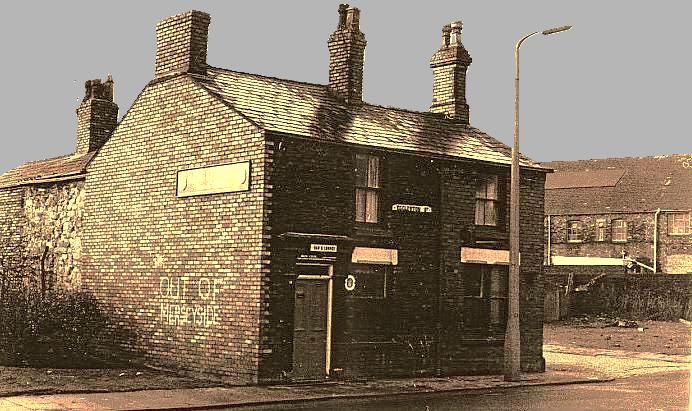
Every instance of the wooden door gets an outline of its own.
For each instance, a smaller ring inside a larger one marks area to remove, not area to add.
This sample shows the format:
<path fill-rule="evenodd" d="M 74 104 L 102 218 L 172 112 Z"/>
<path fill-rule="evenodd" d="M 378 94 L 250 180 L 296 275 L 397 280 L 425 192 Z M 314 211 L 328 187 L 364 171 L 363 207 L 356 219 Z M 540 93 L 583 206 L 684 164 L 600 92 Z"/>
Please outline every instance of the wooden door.
<path fill-rule="evenodd" d="M 324 276 L 307 275 L 298 277 L 295 284 L 294 338 L 293 345 L 293 374 L 296 379 L 322 379 L 327 376 L 328 368 L 329 345 L 330 331 L 329 311 L 330 277 Z"/>

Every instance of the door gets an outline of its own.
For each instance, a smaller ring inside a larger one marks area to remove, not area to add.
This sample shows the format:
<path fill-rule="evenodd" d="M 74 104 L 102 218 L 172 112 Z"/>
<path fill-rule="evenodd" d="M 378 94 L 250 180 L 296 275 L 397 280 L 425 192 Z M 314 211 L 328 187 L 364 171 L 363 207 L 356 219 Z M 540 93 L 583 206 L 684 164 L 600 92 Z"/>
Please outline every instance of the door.
<path fill-rule="evenodd" d="M 312 273 L 299 275 L 295 283 L 294 324 L 293 355 L 293 374 L 296 379 L 324 379 L 328 374 L 329 366 L 331 329 L 331 266 L 311 266 L 301 271 Z M 319 270 L 319 273 L 313 273 Z"/>

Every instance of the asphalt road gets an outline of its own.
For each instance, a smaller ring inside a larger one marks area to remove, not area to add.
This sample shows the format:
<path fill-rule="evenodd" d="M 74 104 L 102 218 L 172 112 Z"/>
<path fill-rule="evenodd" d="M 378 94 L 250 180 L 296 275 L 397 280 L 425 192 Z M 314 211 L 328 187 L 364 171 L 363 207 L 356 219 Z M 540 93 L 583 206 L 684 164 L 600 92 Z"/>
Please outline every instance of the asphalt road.
<path fill-rule="evenodd" d="M 497 389 L 471 393 L 442 393 L 367 399 L 335 400 L 257 407 L 232 408 L 236 410 L 348 410 L 371 411 L 401 410 L 422 411 L 467 410 L 686 410 L 691 409 L 689 401 L 690 390 L 689 383 L 690 371 L 676 371 L 622 379 L 604 383 L 580 384 L 575 385 L 526 387 L 513 389 Z"/>

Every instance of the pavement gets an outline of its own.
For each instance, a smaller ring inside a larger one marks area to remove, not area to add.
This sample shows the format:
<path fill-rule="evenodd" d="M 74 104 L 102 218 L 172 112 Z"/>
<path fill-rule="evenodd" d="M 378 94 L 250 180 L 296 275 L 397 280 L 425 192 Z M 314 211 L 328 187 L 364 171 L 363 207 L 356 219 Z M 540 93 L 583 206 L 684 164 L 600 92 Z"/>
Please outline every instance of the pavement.
<path fill-rule="evenodd" d="M 357 382 L 332 382 L 313 384 L 223 387 L 100 393 L 88 393 L 6 397 L 0 399 L 0 410 L 168 410 L 209 409 L 335 399 L 362 398 L 440 392 L 461 392 L 518 387 L 593 383 L 613 380 L 617 378 L 683 369 L 690 369 L 690 357 L 660 354 L 635 353 L 624 351 L 592 349 L 546 345 L 543 352 L 549 369 L 544 373 L 523 374 L 520 382 L 505 382 L 501 376 L 465 376 L 422 378 L 390 379 Z"/>

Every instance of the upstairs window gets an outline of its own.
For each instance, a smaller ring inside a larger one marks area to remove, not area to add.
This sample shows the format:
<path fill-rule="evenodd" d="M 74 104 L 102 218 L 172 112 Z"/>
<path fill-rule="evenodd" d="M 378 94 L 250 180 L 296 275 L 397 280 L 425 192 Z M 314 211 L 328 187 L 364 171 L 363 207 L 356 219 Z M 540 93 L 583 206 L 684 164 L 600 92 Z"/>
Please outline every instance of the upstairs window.
<path fill-rule="evenodd" d="M 574 242 L 574 243 L 583 241 L 583 236 L 582 221 L 568 221 L 567 226 L 567 242 Z"/>
<path fill-rule="evenodd" d="M 675 213 L 668 215 L 668 234 L 673 235 L 683 235 L 692 233 L 691 223 L 690 219 L 691 213 Z"/>
<path fill-rule="evenodd" d="M 621 219 L 617 219 L 612 221 L 612 242 L 627 242 L 627 222 Z"/>
<path fill-rule="evenodd" d="M 605 241 L 606 233 L 606 223 L 605 219 L 597 219 L 596 222 L 596 241 L 601 242 Z"/>
<path fill-rule="evenodd" d="M 379 206 L 381 186 L 381 159 L 377 156 L 358 154 L 356 156 L 356 183 L 355 198 L 356 208 L 355 218 L 357 222 L 370 223 L 377 223 L 379 220 Z"/>
<path fill-rule="evenodd" d="M 475 225 L 496 226 L 497 224 L 497 205 L 498 199 L 497 188 L 498 176 L 490 176 L 482 179 L 477 186 L 475 198 L 476 198 L 475 221 Z"/>

